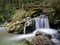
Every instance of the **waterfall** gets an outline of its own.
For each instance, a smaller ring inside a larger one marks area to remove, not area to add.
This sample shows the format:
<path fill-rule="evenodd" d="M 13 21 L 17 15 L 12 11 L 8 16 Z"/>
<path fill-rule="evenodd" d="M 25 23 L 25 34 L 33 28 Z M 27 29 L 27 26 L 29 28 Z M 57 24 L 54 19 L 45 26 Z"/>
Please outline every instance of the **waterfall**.
<path fill-rule="evenodd" d="M 23 34 L 27 33 L 26 32 L 26 23 L 25 21 L 24 28 Z"/>
<path fill-rule="evenodd" d="M 50 28 L 49 25 L 48 17 L 46 17 L 45 19 L 44 17 L 45 24 L 45 28 Z"/>
<path fill-rule="evenodd" d="M 41 16 L 37 17 L 34 19 L 36 24 L 35 23 L 35 27 L 36 29 L 43 28 L 49 28 L 49 24 L 48 17 L 44 15 L 39 15 Z"/>
<path fill-rule="evenodd" d="M 38 29 L 39 29 L 40 25 L 39 27 L 39 18 L 37 18 L 39 17 L 35 18 L 35 23 L 36 21 L 35 28 Z"/>
<path fill-rule="evenodd" d="M 35 23 L 35 27 L 36 29 L 45 28 L 49 28 L 49 24 L 48 17 L 44 15 L 41 15 L 39 16 L 35 18 L 34 17 Z M 26 21 L 24 25 L 24 30 L 23 32 L 25 35 L 26 31 L 26 24 L 29 20 L 29 16 L 28 18 L 27 16 Z"/>
<path fill-rule="evenodd" d="M 24 27 L 23 34 L 26 34 L 26 29 L 27 23 L 30 19 L 30 17 L 28 17 L 24 20 L 26 21 L 24 25 Z"/>
<path fill-rule="evenodd" d="M 29 34 L 26 34 L 26 30 L 27 22 L 29 21 L 29 17 L 27 18 L 25 23 L 24 26 L 24 31 L 23 32 L 24 34 L 16 36 L 10 39 L 13 40 L 20 40 L 24 39 L 32 41 L 30 40 L 36 36 L 36 34 L 37 31 L 42 32 L 42 34 L 46 34 L 51 35 L 52 39 L 51 37 L 51 42 L 52 40 L 55 44 L 56 41 L 56 43 L 60 43 L 59 39 L 58 41 L 58 36 L 55 34 L 57 34 L 57 30 L 53 29 L 50 29 L 49 25 L 49 21 L 47 16 L 43 15 L 41 15 L 33 19 L 35 22 L 34 21 L 36 30 Z"/>
<path fill-rule="evenodd" d="M 57 31 L 54 29 L 50 29 L 49 25 L 49 21 L 47 16 L 43 15 L 41 15 L 39 16 L 34 19 L 36 24 L 35 25 L 36 30 L 32 33 L 35 34 L 36 34 L 37 30 L 38 31 L 48 34 L 52 36 L 52 39 L 50 39 L 54 42 L 55 40 L 57 44 L 58 43 L 60 42 L 58 39 Z"/>

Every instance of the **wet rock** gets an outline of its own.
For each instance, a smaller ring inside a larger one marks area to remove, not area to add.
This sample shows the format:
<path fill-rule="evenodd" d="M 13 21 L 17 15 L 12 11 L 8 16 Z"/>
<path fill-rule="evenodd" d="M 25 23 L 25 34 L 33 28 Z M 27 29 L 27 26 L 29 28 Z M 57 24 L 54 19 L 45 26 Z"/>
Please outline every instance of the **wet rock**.
<path fill-rule="evenodd" d="M 36 36 L 36 37 L 32 39 L 31 44 L 32 45 L 52 45 L 54 44 L 50 41 L 52 40 L 46 39 L 45 38 L 45 37 L 38 35 L 40 36 Z"/>

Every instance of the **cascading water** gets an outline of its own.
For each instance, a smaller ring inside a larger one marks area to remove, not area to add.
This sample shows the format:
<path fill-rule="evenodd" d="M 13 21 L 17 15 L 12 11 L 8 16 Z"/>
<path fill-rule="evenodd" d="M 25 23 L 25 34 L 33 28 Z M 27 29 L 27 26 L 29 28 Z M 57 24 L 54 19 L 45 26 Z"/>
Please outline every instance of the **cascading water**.
<path fill-rule="evenodd" d="M 37 18 L 39 17 L 35 18 L 35 23 L 36 21 L 35 28 L 38 29 L 40 28 L 39 23 L 39 18 Z"/>
<path fill-rule="evenodd" d="M 44 17 L 40 16 L 40 21 L 41 19 L 40 24 L 41 27 L 39 28 L 44 28 L 45 26 L 44 21 Z"/>
<path fill-rule="evenodd" d="M 26 34 L 26 29 L 27 23 L 30 19 L 30 17 L 28 17 L 24 20 L 26 21 L 24 25 L 24 29 L 23 34 Z"/>
<path fill-rule="evenodd" d="M 0 31 L 2 31 L 6 29 L 6 26 L 5 28 L 2 24 L 0 27 Z"/>
<path fill-rule="evenodd" d="M 34 19 L 36 23 L 35 26 L 36 29 L 45 28 L 49 28 L 49 23 L 47 15 L 45 18 L 45 15 L 40 15 L 40 16 Z"/>
<path fill-rule="evenodd" d="M 50 28 L 49 25 L 48 17 L 46 15 L 46 18 L 44 18 L 45 28 Z"/>
<path fill-rule="evenodd" d="M 27 33 L 26 32 L 26 23 L 25 21 L 24 28 L 23 34 Z"/>
<path fill-rule="evenodd" d="M 20 40 L 18 39 L 23 40 L 21 39 L 31 40 L 29 37 L 33 38 L 33 36 L 34 38 L 37 31 L 42 32 L 48 34 L 52 36 L 52 41 L 54 42 L 55 40 L 58 44 L 59 41 L 55 38 L 57 37 L 53 35 L 57 33 L 57 31 L 53 29 L 50 29 L 49 25 L 49 21 L 47 16 L 43 15 L 41 15 L 33 19 L 35 22 L 35 28 L 36 28 L 34 32 L 29 34 L 25 34 L 26 33 L 26 31 L 27 21 L 30 21 L 28 19 L 30 18 L 27 18 L 24 26 L 24 31 L 23 32 L 24 34 L 22 35 L 16 36 L 11 39 L 14 40 Z"/>
<path fill-rule="evenodd" d="M 38 31 L 48 34 L 52 36 L 52 39 L 53 43 L 55 39 L 56 43 L 59 43 L 60 42 L 57 38 L 58 36 L 53 35 L 58 33 L 57 32 L 57 31 L 53 29 L 50 29 L 49 25 L 49 21 L 47 16 L 43 15 L 40 15 L 40 16 L 34 19 L 36 24 L 35 25 L 36 31 L 33 32 L 33 34 L 36 34 L 37 30 Z"/>

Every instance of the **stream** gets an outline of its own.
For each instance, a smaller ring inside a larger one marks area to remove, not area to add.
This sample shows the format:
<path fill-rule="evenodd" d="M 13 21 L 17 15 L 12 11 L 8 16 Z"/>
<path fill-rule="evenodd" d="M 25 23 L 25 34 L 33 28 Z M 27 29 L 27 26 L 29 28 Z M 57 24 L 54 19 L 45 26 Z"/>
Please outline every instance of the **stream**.
<path fill-rule="evenodd" d="M 4 31 L 4 27 L 0 27 L 0 45 L 23 45 L 23 42 L 25 45 L 25 42 L 23 40 L 22 42 L 18 41 L 14 41 L 6 40 L 10 37 L 12 37 L 17 35 L 18 34 L 14 34 L 8 33 L 5 29 Z"/>

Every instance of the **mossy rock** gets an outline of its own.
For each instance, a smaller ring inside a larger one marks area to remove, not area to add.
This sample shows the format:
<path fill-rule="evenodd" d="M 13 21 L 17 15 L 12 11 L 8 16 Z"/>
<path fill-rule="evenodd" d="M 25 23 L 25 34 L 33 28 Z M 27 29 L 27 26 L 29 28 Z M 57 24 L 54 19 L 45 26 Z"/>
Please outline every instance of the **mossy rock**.
<path fill-rule="evenodd" d="M 19 33 L 23 31 L 23 25 L 18 23 L 18 24 L 15 25 L 15 31 L 13 32 L 18 33 Z"/>
<path fill-rule="evenodd" d="M 14 24 L 15 23 L 9 23 L 9 25 L 7 27 L 7 31 L 12 28 L 13 28 Z"/>
<path fill-rule="evenodd" d="M 23 25 L 19 23 L 12 23 L 12 22 L 8 25 L 7 30 L 8 32 L 17 33 L 21 32 L 23 29 Z"/>

